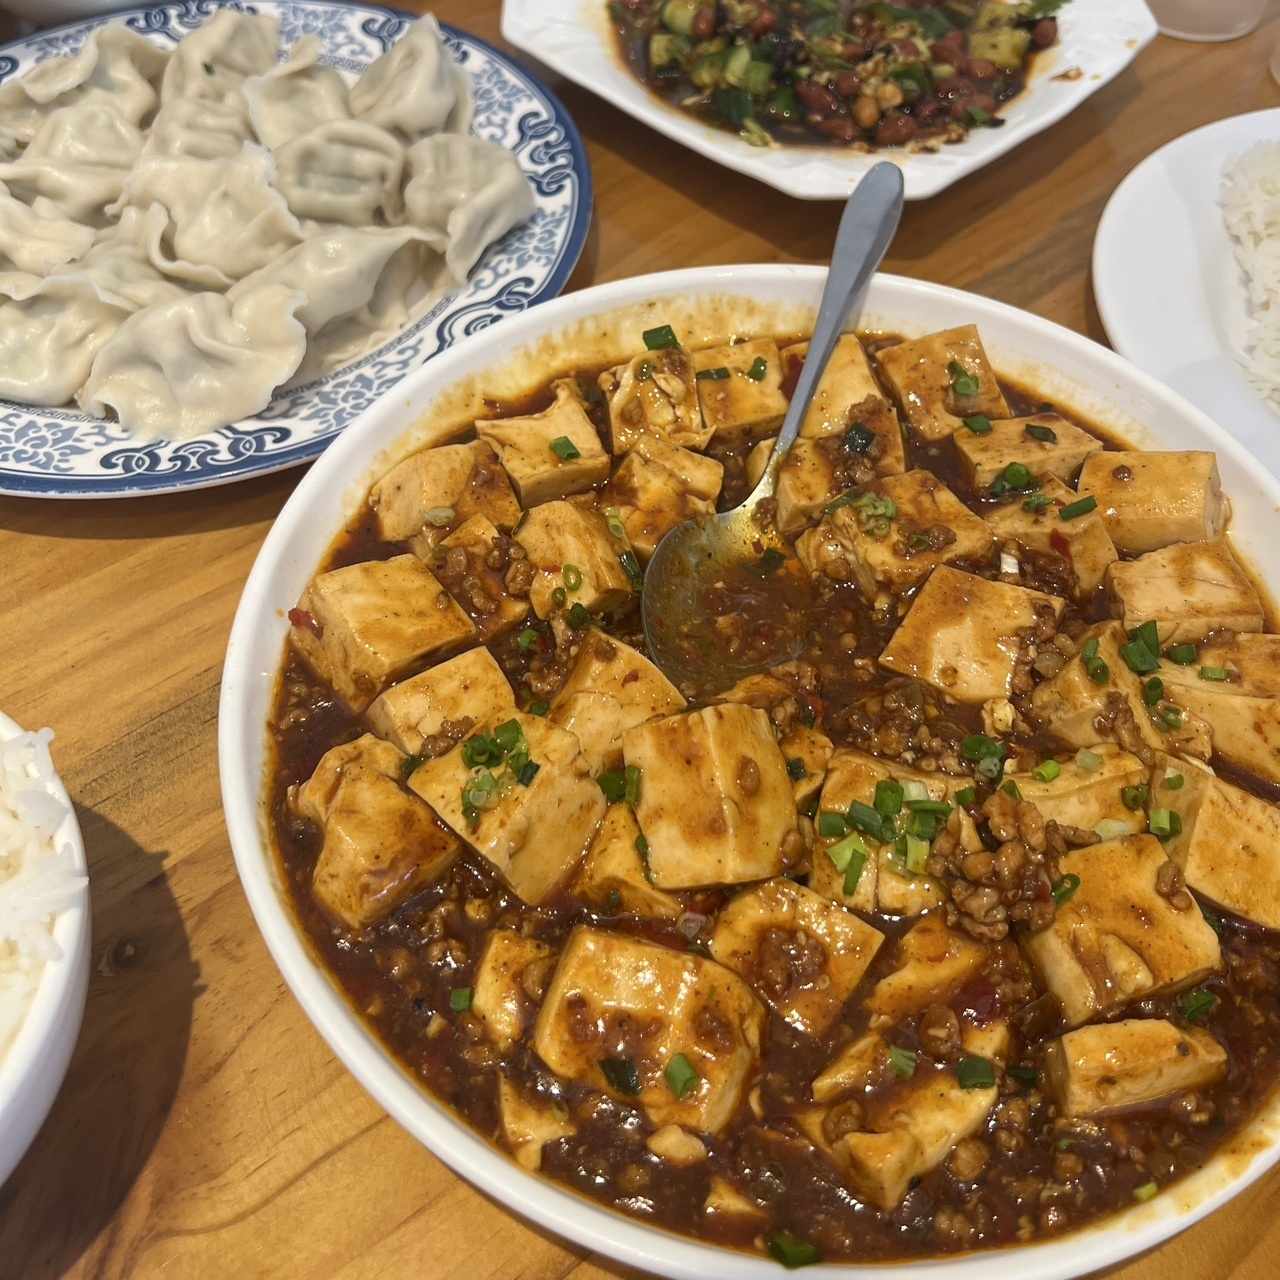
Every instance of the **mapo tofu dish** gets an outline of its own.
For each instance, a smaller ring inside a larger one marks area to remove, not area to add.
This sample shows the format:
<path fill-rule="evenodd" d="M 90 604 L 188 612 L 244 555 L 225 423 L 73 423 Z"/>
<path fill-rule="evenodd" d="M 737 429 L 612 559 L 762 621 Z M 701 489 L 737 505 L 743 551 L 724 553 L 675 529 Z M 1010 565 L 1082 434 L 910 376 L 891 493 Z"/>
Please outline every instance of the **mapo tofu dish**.
<path fill-rule="evenodd" d="M 763 516 L 785 539 L 707 597 L 728 660 L 784 652 L 785 658 L 722 689 L 679 689 L 647 657 L 638 608 L 646 563 L 675 524 L 738 503 L 764 467 L 807 347 L 794 337 L 744 337 L 696 350 L 662 324 L 624 364 L 564 370 L 522 402 L 500 404 L 455 439 L 408 455 L 382 475 L 297 602 L 273 716 L 272 823 L 287 885 L 316 954 L 405 1069 L 517 1162 L 637 1219 L 802 1266 L 820 1259 L 889 1261 L 1046 1239 L 1151 1198 L 1206 1162 L 1248 1119 L 1276 1081 L 1280 1035 L 1280 636 L 1228 533 L 1230 510 L 1213 453 L 1139 451 L 993 370 L 977 329 L 841 339 Z"/>
<path fill-rule="evenodd" d="M 863 151 L 898 146 L 929 150 L 964 140 L 972 129 L 1002 126 L 1001 108 L 1024 89 L 1035 53 L 1058 42 L 1058 13 L 1066 0 L 913 0 L 899 4 L 846 0 L 609 0 L 609 10 L 627 67 L 664 100 L 761 148 L 782 143 L 825 143 Z"/>

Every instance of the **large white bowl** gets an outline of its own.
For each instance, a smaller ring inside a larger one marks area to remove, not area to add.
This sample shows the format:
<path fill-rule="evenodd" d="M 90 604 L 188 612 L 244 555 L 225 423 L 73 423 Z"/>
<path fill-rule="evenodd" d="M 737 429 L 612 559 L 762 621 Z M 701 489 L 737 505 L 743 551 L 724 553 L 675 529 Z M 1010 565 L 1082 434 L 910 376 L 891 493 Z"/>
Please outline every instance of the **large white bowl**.
<path fill-rule="evenodd" d="M 440 438 L 482 388 L 513 395 L 527 371 L 566 369 L 586 351 L 596 357 L 636 350 L 644 326 L 671 322 L 690 344 L 733 332 L 794 332 L 810 323 L 825 276 L 820 268 L 770 265 L 697 269 L 616 282 L 556 300 L 468 340 L 410 377 L 342 436 L 303 479 L 267 537 L 246 585 L 229 642 L 220 705 L 219 748 L 223 801 L 237 866 L 257 922 L 282 973 L 317 1028 L 358 1079 L 400 1123 L 459 1173 L 536 1222 L 620 1262 L 680 1280 L 778 1277 L 778 1266 L 641 1225 L 542 1178 L 526 1173 L 423 1091 L 376 1040 L 312 954 L 293 918 L 269 840 L 264 791 L 267 721 L 287 628 L 285 615 L 346 519 L 360 505 L 370 481 L 409 449 Z M 1139 445 L 1217 450 L 1225 486 L 1233 497 L 1236 540 L 1270 582 L 1280 580 L 1280 538 L 1275 537 L 1280 486 L 1205 415 L 1107 349 L 1030 314 L 958 290 L 882 275 L 873 282 L 859 327 L 911 335 L 976 321 L 998 371 L 1110 426 Z M 1274 1097 L 1244 1133 L 1205 1168 L 1150 1202 L 1057 1242 L 901 1266 L 900 1270 L 923 1280 L 1065 1280 L 1115 1263 L 1163 1240 L 1219 1206 L 1270 1167 L 1280 1155 L 1280 1103 Z M 805 1271 L 815 1279 L 883 1276 L 883 1267 L 830 1265 Z"/>
<path fill-rule="evenodd" d="M 87 889 L 75 904 L 62 911 L 54 922 L 53 935 L 61 950 L 61 958 L 46 963 L 27 1014 L 6 1054 L 0 1055 L 0 1184 L 4 1183 L 38 1132 L 63 1081 L 83 1018 L 89 971 L 90 949 L 90 909 Z M 54 778 L 48 790 L 69 812 L 54 836 L 55 844 L 70 846 L 77 869 L 87 875 L 85 850 L 73 806 L 61 781 Z M 0 741 L 7 741 L 23 733 L 19 725 L 0 713 Z"/>

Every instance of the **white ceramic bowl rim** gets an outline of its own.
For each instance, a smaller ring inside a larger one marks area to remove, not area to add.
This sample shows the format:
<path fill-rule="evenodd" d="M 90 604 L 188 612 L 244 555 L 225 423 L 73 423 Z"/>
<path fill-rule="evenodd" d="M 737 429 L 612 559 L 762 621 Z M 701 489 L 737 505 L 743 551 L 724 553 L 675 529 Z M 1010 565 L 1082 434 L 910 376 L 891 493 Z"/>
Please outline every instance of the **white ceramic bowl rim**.
<path fill-rule="evenodd" d="M 63 910 L 54 921 L 52 934 L 62 953 L 60 957 L 46 963 L 26 1015 L 6 1053 L 0 1056 L 0 1125 L 8 1108 L 33 1076 L 48 1069 L 47 1054 L 68 1012 L 67 1006 L 87 964 L 86 955 L 89 945 L 89 896 L 86 888 L 75 903 Z M 50 794 L 67 808 L 68 815 L 53 837 L 55 846 L 69 845 L 76 868 L 87 876 L 86 854 L 73 804 L 60 777 L 53 776 L 48 787 Z M 15 722 L 0 712 L 0 741 L 9 741 L 25 731 Z"/>
<path fill-rule="evenodd" d="M 528 1174 L 424 1091 L 368 1030 L 312 954 L 286 900 L 266 831 L 262 778 L 267 711 L 287 629 L 280 577 L 302 586 L 339 530 L 352 493 L 364 494 L 379 457 L 439 393 L 467 373 L 504 364 L 515 349 L 577 321 L 651 299 L 729 296 L 814 308 L 826 273 L 821 267 L 747 265 L 677 271 L 607 284 L 556 299 L 444 353 L 355 423 L 304 477 L 268 534 L 247 582 L 229 640 L 220 704 L 219 759 L 225 814 L 240 878 L 266 943 L 290 987 L 331 1048 L 386 1110 L 439 1157 L 498 1201 L 566 1238 L 625 1264 L 679 1280 L 703 1280 L 707 1277 L 777 1278 L 780 1268 L 768 1260 L 733 1253 L 629 1219 L 540 1176 Z M 1088 367 L 1089 380 L 1056 378 L 1051 367 L 1037 381 L 1048 393 L 1064 387 L 1061 403 L 1092 412 L 1138 444 L 1146 443 L 1141 419 L 1126 422 L 1103 408 L 1111 394 L 1129 396 L 1172 446 L 1215 448 L 1237 511 L 1259 526 L 1280 508 L 1280 484 L 1255 466 L 1245 451 L 1202 413 L 1104 347 L 1038 317 L 959 290 L 899 277 L 878 276 L 871 286 L 861 324 L 889 329 L 907 311 L 921 316 L 921 332 L 949 323 L 976 322 L 1000 372 L 1016 375 L 991 333 L 1003 333 L 1051 358 Z M 1161 1196 L 1057 1241 L 903 1264 L 897 1269 L 921 1280 L 990 1280 L 993 1272 L 1010 1280 L 1062 1280 L 1115 1264 L 1181 1231 L 1238 1193 L 1280 1158 L 1275 1094 L 1247 1129 L 1243 1148 L 1226 1152 Z M 855 1280 L 884 1274 L 876 1264 L 831 1264 L 805 1269 L 816 1280 Z"/>

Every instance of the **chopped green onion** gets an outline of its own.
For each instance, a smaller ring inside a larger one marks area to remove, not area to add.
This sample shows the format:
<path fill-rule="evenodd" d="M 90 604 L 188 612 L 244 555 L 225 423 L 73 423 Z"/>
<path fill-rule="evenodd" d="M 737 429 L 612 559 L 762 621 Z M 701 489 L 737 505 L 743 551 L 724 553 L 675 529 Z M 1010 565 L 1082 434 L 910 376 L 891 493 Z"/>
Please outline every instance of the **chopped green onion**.
<path fill-rule="evenodd" d="M 1198 655 L 1196 644 L 1185 643 L 1172 646 L 1165 651 L 1165 656 L 1171 661 L 1179 665 L 1190 665 L 1194 663 Z"/>
<path fill-rule="evenodd" d="M 817 828 L 819 836 L 829 839 L 842 838 L 848 834 L 848 823 L 846 818 L 842 813 L 831 811 L 821 811 L 818 816 Z"/>
<path fill-rule="evenodd" d="M 642 775 L 639 766 L 627 765 L 624 770 L 624 798 L 627 804 L 633 808 L 638 805 L 640 794 Z"/>
<path fill-rule="evenodd" d="M 1061 772 L 1061 765 L 1055 759 L 1048 759 L 1032 770 L 1032 777 L 1041 782 L 1046 783 L 1052 782 L 1058 778 Z"/>
<path fill-rule="evenodd" d="M 1202 988 L 1186 992 L 1177 1002 L 1180 1015 L 1187 1021 L 1194 1022 L 1200 1021 L 1211 1013 L 1218 1003 L 1217 997 L 1212 993 Z"/>
<path fill-rule="evenodd" d="M 499 725 L 494 731 L 493 737 L 504 755 L 510 753 L 524 738 L 522 727 L 517 720 L 512 719 Z"/>
<path fill-rule="evenodd" d="M 1225 667 L 1217 666 L 1201 666 L 1199 670 L 1199 676 L 1201 680 L 1216 682 L 1226 682 L 1229 678 L 1229 672 Z"/>
<path fill-rule="evenodd" d="M 451 989 L 450 996 L 450 1007 L 453 1012 L 460 1013 L 469 1010 L 472 1004 L 472 989 L 468 987 L 460 987 Z"/>
<path fill-rule="evenodd" d="M 882 843 L 886 843 L 893 838 L 893 823 L 871 806 L 859 801 L 853 801 L 847 812 L 847 820 L 850 825 Z"/>
<path fill-rule="evenodd" d="M 990 123 L 993 118 L 991 114 L 984 109 L 976 106 L 969 106 L 966 110 L 971 124 L 978 127 L 984 126 Z"/>
<path fill-rule="evenodd" d="M 579 567 L 570 563 L 565 563 L 562 567 L 562 576 L 566 589 L 571 593 L 579 590 L 583 583 L 583 573 Z"/>
<path fill-rule="evenodd" d="M 946 818 L 950 813 L 953 806 L 945 801 L 935 801 L 926 798 L 906 800 L 905 805 L 908 810 L 917 814 L 934 814 Z"/>
<path fill-rule="evenodd" d="M 1148 786 L 1144 784 L 1121 787 L 1121 799 L 1125 807 L 1131 811 L 1137 811 L 1143 809 L 1148 801 Z"/>
<path fill-rule="evenodd" d="M 527 787 L 529 786 L 540 770 L 540 764 L 532 761 L 525 761 L 516 772 L 516 778 L 520 785 Z"/>
<path fill-rule="evenodd" d="M 947 367 L 951 383 L 951 388 L 955 395 L 959 397 L 971 398 L 979 394 L 980 384 L 979 379 L 968 373 L 958 361 L 950 361 Z"/>
<path fill-rule="evenodd" d="M 712 381 L 727 380 L 730 376 L 730 370 L 726 367 L 721 366 L 699 371 L 695 375 L 695 380 L 707 380 Z"/>
<path fill-rule="evenodd" d="M 1169 809 L 1152 809 L 1148 816 L 1148 824 L 1150 832 L 1163 840 L 1171 839 L 1182 833 L 1182 820 L 1178 813 Z"/>
<path fill-rule="evenodd" d="M 465 741 L 462 748 L 462 758 L 465 765 L 470 768 L 497 762 L 501 753 L 498 743 L 493 739 L 483 734 L 473 736 Z"/>
<path fill-rule="evenodd" d="M 669 1061 L 664 1071 L 664 1076 L 670 1090 L 677 1099 L 682 1099 L 696 1087 L 700 1076 L 683 1053 L 677 1053 Z"/>
<path fill-rule="evenodd" d="M 1034 494 L 1024 499 L 1022 505 L 1024 510 L 1034 513 L 1037 513 L 1043 510 L 1049 505 L 1051 500 L 1047 495 L 1041 494 Z"/>
<path fill-rule="evenodd" d="M 894 1072 L 899 1078 L 906 1079 L 910 1078 L 914 1075 L 917 1065 L 917 1054 L 913 1051 L 895 1046 L 889 1046 L 889 1062 Z"/>
<path fill-rule="evenodd" d="M 546 716 L 549 710 L 549 703 L 545 700 L 539 699 L 530 703 L 527 709 L 529 714 L 541 717 Z"/>
<path fill-rule="evenodd" d="M 1062 507 L 1059 511 L 1059 517 L 1062 522 L 1070 521 L 1095 511 L 1097 507 L 1096 497 L 1090 495 Z"/>
<path fill-rule="evenodd" d="M 1172 790 L 1180 790 L 1184 785 L 1185 780 L 1183 775 L 1179 773 L 1166 774 L 1162 784 L 1165 789 Z"/>
<path fill-rule="evenodd" d="M 980 777 L 992 783 L 998 782 L 1003 772 L 1007 749 L 1004 744 L 980 734 L 966 736 L 961 742 L 961 753 L 962 757 L 975 763 L 975 773 Z"/>
<path fill-rule="evenodd" d="M 956 1067 L 957 1080 L 962 1089 L 993 1088 L 996 1083 L 996 1073 L 994 1065 L 991 1061 L 981 1056 L 971 1055 L 961 1058 Z"/>
<path fill-rule="evenodd" d="M 982 415 L 971 415 L 964 418 L 963 422 L 966 428 L 975 434 L 984 435 L 992 432 L 992 424 L 988 416 Z"/>
<path fill-rule="evenodd" d="M 1016 1065 L 1007 1068 L 1007 1075 L 1025 1085 L 1033 1087 L 1039 1083 L 1040 1073 L 1036 1068 Z"/>
<path fill-rule="evenodd" d="M 535 647 L 538 642 L 538 634 L 533 628 L 524 628 L 517 634 L 516 641 L 519 648 L 524 651 L 528 651 Z"/>
<path fill-rule="evenodd" d="M 1183 714 L 1180 708 L 1173 706 L 1168 706 L 1163 709 L 1160 717 L 1163 727 L 1171 731 L 1179 729 L 1183 722 Z"/>
<path fill-rule="evenodd" d="M 842 439 L 842 446 L 847 452 L 866 455 L 877 437 L 861 423 L 853 423 L 845 433 Z"/>
<path fill-rule="evenodd" d="M 1013 492 L 1039 488 L 1040 484 L 1029 469 L 1021 463 L 1014 462 L 1008 464 L 991 483 L 988 491 L 992 496 L 999 497 Z"/>
<path fill-rule="evenodd" d="M 1077 892 L 1081 884 L 1081 879 L 1078 875 L 1070 873 L 1061 877 L 1052 887 L 1052 895 L 1056 903 L 1060 906 L 1066 903 Z"/>
<path fill-rule="evenodd" d="M 561 436 L 552 440 L 549 447 L 556 456 L 563 461 L 575 460 L 581 457 L 581 452 L 570 438 L 566 436 Z"/>
<path fill-rule="evenodd" d="M 970 786 L 966 786 L 955 792 L 955 801 L 962 806 L 967 807 L 976 802 L 976 791 L 974 787 Z"/>
<path fill-rule="evenodd" d="M 1019 788 L 1013 779 L 1008 779 L 1001 785 L 1000 790 L 1015 800 L 1021 800 L 1022 796 Z"/>
<path fill-rule="evenodd" d="M 788 1231 L 779 1230 L 766 1237 L 766 1247 L 771 1257 L 787 1269 L 795 1269 L 815 1264 L 821 1260 L 821 1254 L 815 1245 L 796 1236 Z"/>
<path fill-rule="evenodd" d="M 1087 674 L 1094 683 L 1104 685 L 1108 683 L 1110 676 L 1110 669 L 1108 664 L 1100 658 L 1087 666 Z"/>
<path fill-rule="evenodd" d="M 627 542 L 626 530 L 617 507 L 605 507 L 604 512 L 607 527 L 611 535 L 620 541 Z"/>
<path fill-rule="evenodd" d="M 571 628 L 579 630 L 586 628 L 591 623 L 591 616 L 589 610 L 579 602 L 575 602 L 568 611 L 567 620 Z"/>
<path fill-rule="evenodd" d="M 623 770 L 609 770 L 598 776 L 597 782 L 606 799 L 610 803 L 616 803 L 624 799 L 626 791 L 626 779 Z"/>
<path fill-rule="evenodd" d="M 925 800 L 930 798 L 926 784 L 922 781 L 909 779 L 901 783 L 904 800 L 909 801 Z"/>
<path fill-rule="evenodd" d="M 1120 649 L 1121 654 L 1130 670 L 1136 674 L 1143 675 L 1155 670 L 1159 664 L 1159 657 L 1144 645 L 1134 641 L 1122 645 Z"/>
<path fill-rule="evenodd" d="M 600 1060 L 601 1071 L 609 1085 L 621 1094 L 634 1095 L 640 1093 L 640 1082 L 637 1068 L 634 1060 L 628 1057 L 607 1057 Z"/>
<path fill-rule="evenodd" d="M 563 608 L 567 601 L 567 593 L 563 586 L 558 586 L 552 590 L 551 596 L 553 605 L 558 608 Z"/>
<path fill-rule="evenodd" d="M 907 834 L 904 838 L 905 842 L 905 864 L 908 870 L 917 875 L 925 872 L 930 848 L 929 841 L 911 834 Z"/>
<path fill-rule="evenodd" d="M 1149 1201 L 1155 1197 L 1159 1189 L 1158 1184 L 1154 1181 L 1150 1181 L 1135 1188 L 1132 1194 L 1134 1199 L 1139 1202 L 1145 1202 Z"/>
<path fill-rule="evenodd" d="M 619 561 L 628 579 L 634 588 L 639 589 L 643 583 L 643 572 L 639 564 L 638 558 L 632 550 L 628 549 L 621 552 L 618 557 Z"/>
<path fill-rule="evenodd" d="M 678 348 L 680 343 L 671 325 L 663 325 L 644 331 L 642 336 L 647 350 L 658 350 L 668 348 Z"/>
<path fill-rule="evenodd" d="M 1101 769 L 1103 764 L 1103 758 L 1098 754 L 1086 748 L 1080 748 L 1076 754 L 1075 761 L 1077 767 L 1086 772 L 1095 772 Z"/>
<path fill-rule="evenodd" d="M 746 376 L 753 381 L 762 381 L 766 376 L 768 367 L 767 362 L 763 357 L 756 357 L 746 372 Z"/>
<path fill-rule="evenodd" d="M 1053 429 L 1039 424 L 1029 424 L 1024 427 L 1025 434 L 1037 441 L 1045 443 L 1057 443 L 1057 434 Z"/>
<path fill-rule="evenodd" d="M 803 779 L 807 776 L 807 770 L 803 759 L 796 757 L 792 757 L 786 759 L 786 766 L 789 778 L 794 781 L 799 781 Z"/>
<path fill-rule="evenodd" d="M 1158 677 L 1152 676 L 1143 683 L 1143 701 L 1149 707 L 1154 707 L 1160 702 L 1164 695 L 1164 688 L 1163 681 Z"/>

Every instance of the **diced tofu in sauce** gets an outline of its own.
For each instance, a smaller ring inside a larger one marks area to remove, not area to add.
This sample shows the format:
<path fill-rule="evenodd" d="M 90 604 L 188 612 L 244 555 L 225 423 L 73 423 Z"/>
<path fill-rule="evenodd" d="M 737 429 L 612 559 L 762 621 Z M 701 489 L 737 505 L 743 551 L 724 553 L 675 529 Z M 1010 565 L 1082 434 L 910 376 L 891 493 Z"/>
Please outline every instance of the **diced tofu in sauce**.
<path fill-rule="evenodd" d="M 523 417 L 476 421 L 476 434 L 495 449 L 516 490 L 525 509 L 589 490 L 609 478 L 610 460 L 587 413 L 579 390 L 573 380 L 565 379 L 555 384 L 555 402 L 543 412 Z"/>
<path fill-rule="evenodd" d="M 774 433 L 785 415 L 789 401 L 782 392 L 782 363 L 777 344 L 768 338 L 692 352 L 697 388 L 704 424 L 717 444 L 742 444 Z M 723 370 L 728 376 L 712 376 Z"/>
<path fill-rule="evenodd" d="M 295 648 L 317 675 L 326 680 L 354 712 L 362 712 L 383 689 L 404 675 L 434 660 L 444 659 L 475 642 L 475 626 L 429 570 L 415 556 L 405 554 L 383 561 L 360 562 L 315 575 L 297 604 L 303 620 L 294 622 L 291 633 Z"/>
<path fill-rule="evenodd" d="M 1079 885 L 1069 899 L 1061 903 L 1049 928 L 1022 936 L 1022 947 L 1046 986 L 1060 999 L 1066 1024 L 1072 1028 L 1092 1019 L 1113 1015 L 1136 1001 L 1192 986 L 1222 967 L 1218 937 L 1189 898 L 1178 906 L 1158 889 L 1161 868 L 1169 859 L 1155 836 L 1140 834 L 1096 844 L 1071 852 L 1059 860 L 1061 874 L 1079 877 Z"/>
<path fill-rule="evenodd" d="M 1110 451 L 1093 455 L 1084 463 L 1077 487 L 1080 496 L 1094 496 L 1113 542 L 1120 553 L 1139 555 L 1176 543 L 1213 540 L 1223 532 L 1229 509 L 1221 488 L 1216 456 L 1210 452 Z"/>
<path fill-rule="evenodd" d="M 533 1043 L 538 1055 L 555 1073 L 643 1107 L 655 1127 L 677 1123 L 695 1131 L 717 1133 L 728 1123 L 743 1098 L 759 1058 L 766 1012 L 742 978 L 710 959 L 617 934 L 580 926 L 569 937 L 539 1013 Z M 682 1098 L 676 1096 L 664 1076 L 672 1058 L 681 1054 L 697 1076 Z"/>
<path fill-rule="evenodd" d="M 496 929 L 489 935 L 479 961 L 472 988 L 471 1012 L 482 1024 L 488 1037 L 500 1052 L 506 1052 L 522 1035 L 532 1020 L 528 1011 L 536 1002 L 529 992 L 529 986 L 540 989 L 541 984 L 533 985 L 529 972 L 534 965 L 549 975 L 554 949 L 542 942 L 509 929 Z"/>
<path fill-rule="evenodd" d="M 1110 566 L 1105 577 L 1114 616 L 1122 620 L 1127 630 L 1155 620 L 1162 645 L 1201 640 L 1214 631 L 1260 632 L 1264 624 L 1263 604 L 1252 582 L 1237 560 L 1227 539 L 1223 536 L 1209 542 L 1182 542 Z"/>
<path fill-rule="evenodd" d="M 867 401 L 881 400 L 898 435 L 898 452 L 901 457 L 901 432 L 892 406 L 888 404 L 872 370 L 864 348 L 856 334 L 844 334 L 839 338 L 807 409 L 800 433 L 802 440 L 842 436 L 856 422 L 866 422 L 860 411 L 867 408 Z M 801 342 L 781 349 L 784 377 L 797 376 L 808 351 L 808 342 Z"/>
<path fill-rule="evenodd" d="M 720 911 L 710 945 L 713 957 L 741 975 L 795 1029 L 813 1037 L 823 1037 L 860 981 L 884 939 L 882 934 L 851 912 L 807 888 L 785 879 L 775 879 L 742 892 Z"/>
<path fill-rule="evenodd" d="M 741 705 L 719 705 L 653 720 L 626 731 L 623 741 L 625 763 L 640 769 L 641 779 L 637 818 L 649 848 L 649 864 L 654 884 L 665 890 L 740 883 L 776 875 L 786 870 L 789 846 L 796 841 L 797 814 L 787 767 L 765 712 Z"/>
<path fill-rule="evenodd" d="M 872 1027 L 892 1025 L 934 1003 L 943 1001 L 980 973 L 989 958 L 989 949 L 965 934 L 948 927 L 938 912 L 922 916 L 897 942 L 894 969 L 878 982 L 863 1003 L 872 1016 Z"/>
<path fill-rule="evenodd" d="M 573 1135 L 577 1129 L 569 1118 L 567 1109 L 527 1098 L 507 1076 L 498 1073 L 497 1081 L 499 1120 L 503 1139 L 517 1162 L 532 1173 L 541 1167 L 544 1148 L 549 1144 Z"/>
<path fill-rule="evenodd" d="M 607 612 L 623 604 L 634 590 L 619 557 L 626 548 L 612 536 L 603 516 L 565 501 L 551 501 L 531 510 L 515 534 L 536 573 L 528 596 L 538 618 L 546 618 L 554 612 L 578 604 L 593 612 Z M 565 592 L 564 606 L 556 604 L 556 593 L 561 590 Z M 582 581 L 571 589 L 576 570 Z"/>
<path fill-rule="evenodd" d="M 1049 642 L 1065 606 L 1060 598 L 939 565 L 926 581 L 879 659 L 881 665 L 902 675 L 923 680 L 959 703 L 979 704 L 993 698 L 1008 698 L 1013 690 L 1013 678 L 1020 659 L 1034 657 L 1037 645 Z"/>
<path fill-rule="evenodd" d="M 968 416 L 981 415 L 993 420 L 1010 418 L 1009 411 L 975 325 L 965 325 L 881 349 L 876 357 L 881 371 L 894 390 L 906 420 L 927 440 L 937 441 L 953 434 Z M 960 394 L 953 384 L 964 379 L 977 384 L 972 394 Z"/>
<path fill-rule="evenodd" d="M 590 903 L 598 910 L 610 915 L 629 914 L 648 918 L 675 919 L 685 907 L 680 897 L 654 887 L 649 878 L 646 847 L 630 806 L 619 801 L 609 806 L 574 883 L 573 890 L 576 896 Z"/>
<path fill-rule="evenodd" d="M 1180 1027 L 1161 1019 L 1134 1019 L 1079 1028 L 1050 1043 L 1045 1054 L 1045 1085 L 1065 1117 L 1096 1116 L 1155 1103 L 1177 1094 L 1209 1086 L 1226 1075 L 1227 1055 L 1220 1043 L 1206 1031 L 1192 1027 Z"/>
<path fill-rule="evenodd" d="M 710 440 L 715 427 L 704 424 L 694 372 L 694 362 L 688 353 L 678 347 L 668 347 L 636 356 L 629 363 L 601 373 L 598 382 L 607 402 L 612 441 L 612 453 L 621 455 L 634 448 L 643 437 L 650 436 L 673 446 L 702 450 Z"/>
<path fill-rule="evenodd" d="M 486 643 L 515 628 L 528 617 L 530 606 L 526 598 L 512 594 L 506 587 L 504 570 L 491 567 L 489 560 L 498 544 L 499 532 L 485 515 L 478 514 L 471 517 L 440 542 L 424 558 L 446 584 L 451 594 L 473 621 L 480 639 Z"/>
<path fill-rule="evenodd" d="M 600 501 L 603 507 L 615 507 L 632 549 L 646 563 L 667 531 L 686 520 L 713 513 L 722 482 L 723 466 L 714 460 L 665 443 L 661 438 L 642 436 L 618 466 Z"/>
<path fill-rule="evenodd" d="M 799 724 L 778 742 L 791 778 L 797 810 L 805 809 L 814 796 L 821 790 L 834 748 L 828 737 L 814 729 Z"/>

